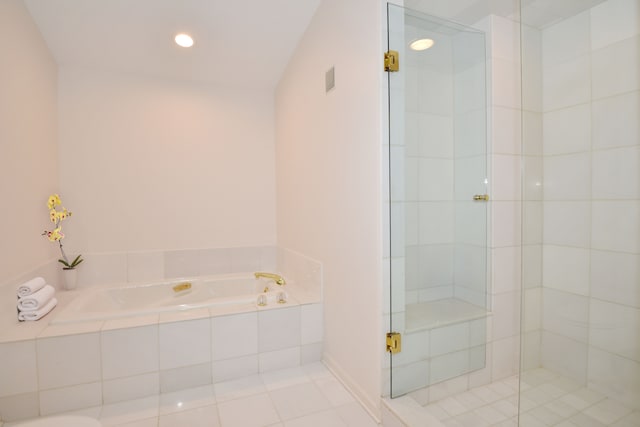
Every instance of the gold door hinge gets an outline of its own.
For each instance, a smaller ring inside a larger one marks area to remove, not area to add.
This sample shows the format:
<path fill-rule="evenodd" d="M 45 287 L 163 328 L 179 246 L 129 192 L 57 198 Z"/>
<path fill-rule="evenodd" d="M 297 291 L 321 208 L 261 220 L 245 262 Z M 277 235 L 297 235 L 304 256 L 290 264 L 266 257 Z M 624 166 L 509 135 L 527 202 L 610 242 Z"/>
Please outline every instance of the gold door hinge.
<path fill-rule="evenodd" d="M 393 354 L 401 352 L 401 334 L 397 332 L 390 332 L 386 334 L 386 350 Z"/>
<path fill-rule="evenodd" d="M 384 53 L 384 70 L 388 72 L 395 72 L 399 71 L 399 53 L 396 51 L 390 50 Z"/>

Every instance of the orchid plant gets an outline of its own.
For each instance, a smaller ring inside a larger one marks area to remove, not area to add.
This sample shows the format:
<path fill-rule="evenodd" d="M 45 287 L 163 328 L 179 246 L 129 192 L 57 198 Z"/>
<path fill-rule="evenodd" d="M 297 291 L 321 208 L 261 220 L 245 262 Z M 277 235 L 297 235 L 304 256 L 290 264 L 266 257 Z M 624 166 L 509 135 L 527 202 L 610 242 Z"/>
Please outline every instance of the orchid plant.
<path fill-rule="evenodd" d="M 50 242 L 58 242 L 62 257 L 62 258 L 57 261 L 64 265 L 63 269 L 68 270 L 75 269 L 83 260 L 80 254 L 70 263 L 63 248 L 62 241 L 65 237 L 62 231 L 61 223 L 72 215 L 72 212 L 63 207 L 61 211 L 57 209 L 63 204 L 58 194 L 54 194 L 49 197 L 47 205 L 49 212 L 50 220 L 54 225 L 54 229 L 51 231 L 46 230 L 41 234 L 48 238 Z"/>

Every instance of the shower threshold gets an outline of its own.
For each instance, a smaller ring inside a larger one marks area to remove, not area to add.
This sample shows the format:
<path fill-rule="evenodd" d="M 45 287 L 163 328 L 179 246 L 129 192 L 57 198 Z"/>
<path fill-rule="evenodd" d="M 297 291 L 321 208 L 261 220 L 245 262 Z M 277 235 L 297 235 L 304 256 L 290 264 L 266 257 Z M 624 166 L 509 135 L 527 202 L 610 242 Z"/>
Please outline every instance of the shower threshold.
<path fill-rule="evenodd" d="M 478 306 L 456 298 L 447 298 L 444 299 L 407 305 L 405 313 L 405 332 L 411 332 L 442 327 L 448 325 L 482 318 L 486 317 L 489 313 L 484 307 Z"/>

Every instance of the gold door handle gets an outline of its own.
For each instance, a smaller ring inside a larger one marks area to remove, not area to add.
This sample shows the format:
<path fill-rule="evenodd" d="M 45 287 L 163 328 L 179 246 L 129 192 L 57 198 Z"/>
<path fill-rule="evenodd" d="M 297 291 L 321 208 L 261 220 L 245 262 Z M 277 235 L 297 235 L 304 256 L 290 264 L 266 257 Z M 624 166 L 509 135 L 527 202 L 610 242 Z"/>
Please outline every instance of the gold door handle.
<path fill-rule="evenodd" d="M 474 195 L 473 198 L 474 201 L 489 201 L 489 195 L 487 194 L 483 194 L 481 195 Z"/>

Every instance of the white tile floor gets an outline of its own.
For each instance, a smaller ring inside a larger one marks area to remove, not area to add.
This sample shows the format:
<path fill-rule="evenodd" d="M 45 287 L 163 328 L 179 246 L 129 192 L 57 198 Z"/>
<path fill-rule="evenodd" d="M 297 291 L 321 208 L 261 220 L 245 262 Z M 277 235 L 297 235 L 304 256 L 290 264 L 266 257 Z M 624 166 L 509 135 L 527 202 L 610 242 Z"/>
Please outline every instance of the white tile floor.
<path fill-rule="evenodd" d="M 378 425 L 333 375 L 320 362 L 296 368 L 266 373 L 232 381 L 141 399 L 112 404 L 77 412 L 99 419 L 105 427 L 256 427 L 268 426 L 277 427 L 377 427 Z M 10 427 L 15 424 L 9 423 L 5 427 Z"/>
<path fill-rule="evenodd" d="M 608 398 L 602 394 L 586 388 L 571 380 L 544 369 L 538 369 L 523 373 L 520 401 L 521 414 L 519 427 L 544 427 L 548 426 L 569 427 L 640 427 L 640 412 Z M 518 427 L 518 378 L 514 376 L 507 379 L 484 386 L 426 405 L 423 409 L 431 416 L 439 420 L 444 427 Z"/>

